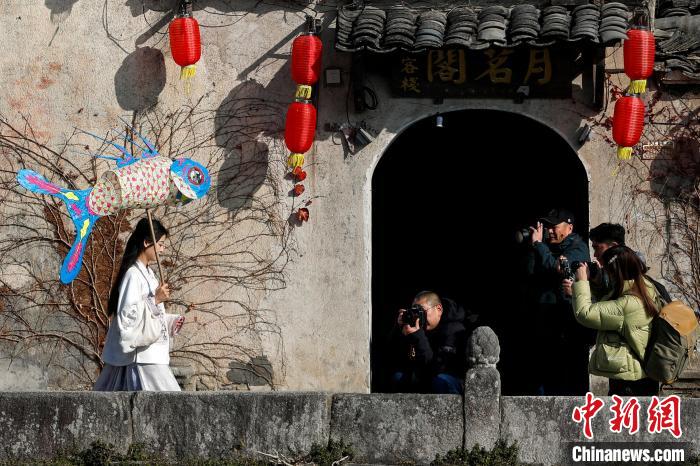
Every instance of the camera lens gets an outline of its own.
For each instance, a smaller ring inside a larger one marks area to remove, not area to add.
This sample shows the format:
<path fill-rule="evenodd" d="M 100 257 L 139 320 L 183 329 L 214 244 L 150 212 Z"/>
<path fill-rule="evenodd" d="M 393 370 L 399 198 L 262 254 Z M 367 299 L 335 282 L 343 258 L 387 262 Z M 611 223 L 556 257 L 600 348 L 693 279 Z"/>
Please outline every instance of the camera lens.
<path fill-rule="evenodd" d="M 530 239 L 530 233 L 529 229 L 523 228 L 524 229 L 517 230 L 514 236 L 516 243 L 520 244 Z"/>

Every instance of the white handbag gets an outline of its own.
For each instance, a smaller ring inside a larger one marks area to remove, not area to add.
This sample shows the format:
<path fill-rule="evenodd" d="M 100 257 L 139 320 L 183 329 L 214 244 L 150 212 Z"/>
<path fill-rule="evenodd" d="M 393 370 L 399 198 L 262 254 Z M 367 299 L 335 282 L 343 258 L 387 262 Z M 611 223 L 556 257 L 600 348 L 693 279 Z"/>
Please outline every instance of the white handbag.
<path fill-rule="evenodd" d="M 145 297 L 141 309 L 141 318 L 136 336 L 131 344 L 132 349 L 149 346 L 159 340 L 163 334 L 164 328 L 163 322 L 160 316 L 161 312 L 155 304 L 151 297 Z"/>

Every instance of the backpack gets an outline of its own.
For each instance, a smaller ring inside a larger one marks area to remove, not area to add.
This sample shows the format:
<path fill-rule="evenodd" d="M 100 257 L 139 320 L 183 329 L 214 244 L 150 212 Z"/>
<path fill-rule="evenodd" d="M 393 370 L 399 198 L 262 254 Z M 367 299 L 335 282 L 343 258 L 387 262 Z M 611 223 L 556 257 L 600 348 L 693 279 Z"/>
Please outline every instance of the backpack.
<path fill-rule="evenodd" d="M 695 348 L 700 332 L 697 318 L 693 310 L 683 302 L 666 300 L 656 281 L 651 280 L 659 292 L 663 306 L 651 322 L 651 332 L 644 359 L 643 369 L 649 377 L 663 384 L 673 384 L 679 377 Z M 668 292 L 663 288 L 664 293 L 668 296 Z"/>
<path fill-rule="evenodd" d="M 669 293 L 663 284 L 662 284 L 651 277 L 647 275 L 643 276 L 653 284 L 658 293 L 665 304 L 669 303 L 673 301 Z"/>

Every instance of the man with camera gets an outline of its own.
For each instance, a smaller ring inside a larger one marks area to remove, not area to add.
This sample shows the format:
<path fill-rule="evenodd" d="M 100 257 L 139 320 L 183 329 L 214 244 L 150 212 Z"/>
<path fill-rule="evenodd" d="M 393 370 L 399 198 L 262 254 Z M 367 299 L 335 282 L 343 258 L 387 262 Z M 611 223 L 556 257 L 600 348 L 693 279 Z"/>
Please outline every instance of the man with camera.
<path fill-rule="evenodd" d="M 572 264 L 587 262 L 590 258 L 587 245 L 578 234 L 574 233 L 574 218 L 572 213 L 564 209 L 553 209 L 534 226 L 529 229 L 531 246 L 528 257 L 528 273 L 530 277 L 530 290 L 533 304 L 535 331 L 535 340 L 533 344 L 537 357 L 533 364 L 534 380 L 533 393 L 545 395 L 576 395 L 585 394 L 588 386 L 588 346 L 593 340 L 593 334 L 590 330 L 578 325 L 572 314 L 570 297 L 565 294 L 562 285 L 563 278 L 573 277 Z M 545 228 L 547 233 L 545 242 Z"/>
<path fill-rule="evenodd" d="M 588 264 L 589 268 L 589 281 L 593 300 L 596 301 L 600 300 L 613 291 L 613 287 L 610 278 L 601 265 L 602 257 L 603 253 L 609 249 L 616 246 L 625 246 L 625 229 L 621 224 L 607 223 L 603 223 L 590 230 L 589 237 L 594 254 L 594 258 L 592 262 Z M 652 282 L 656 287 L 658 291 L 667 302 L 671 301 L 670 295 L 663 285 L 647 275 L 646 278 Z M 567 296 L 572 296 L 572 287 L 574 280 L 571 278 L 565 278 L 563 285 L 564 291 Z M 642 254 L 638 252 L 637 253 L 644 267 L 645 275 L 649 270 Z"/>
<path fill-rule="evenodd" d="M 603 223 L 590 230 L 589 237 L 594 254 L 593 260 L 588 264 L 589 272 L 589 282 L 593 299 L 597 301 L 612 291 L 609 278 L 601 266 L 601 259 L 604 252 L 612 247 L 625 244 L 625 230 L 622 225 L 610 223 Z M 572 295 L 573 277 L 565 277 L 563 284 L 564 294 L 569 297 Z"/>
<path fill-rule="evenodd" d="M 466 345 L 467 335 L 464 323 L 465 311 L 453 301 L 446 298 L 442 299 L 435 293 L 430 291 L 423 291 L 414 298 L 412 306 L 408 309 L 400 309 L 397 320 L 398 329 L 391 343 L 391 349 L 393 353 L 393 365 L 392 388 L 394 392 L 425 393 L 449 393 L 458 394 L 463 392 L 463 380 L 466 369 Z"/>

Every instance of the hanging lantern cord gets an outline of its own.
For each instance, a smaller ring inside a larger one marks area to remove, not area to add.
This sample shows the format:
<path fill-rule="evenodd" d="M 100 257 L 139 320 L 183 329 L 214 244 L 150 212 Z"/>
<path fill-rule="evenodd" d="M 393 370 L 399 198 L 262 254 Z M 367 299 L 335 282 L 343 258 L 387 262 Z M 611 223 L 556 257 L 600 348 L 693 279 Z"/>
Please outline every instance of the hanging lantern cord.
<path fill-rule="evenodd" d="M 307 33 L 317 35 L 320 31 L 320 20 L 307 14 L 305 15 L 306 23 L 305 28 Z"/>
<path fill-rule="evenodd" d="M 193 0 L 179 0 L 178 14 L 179 16 L 190 17 L 192 16 L 193 2 Z"/>

